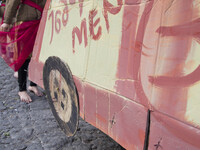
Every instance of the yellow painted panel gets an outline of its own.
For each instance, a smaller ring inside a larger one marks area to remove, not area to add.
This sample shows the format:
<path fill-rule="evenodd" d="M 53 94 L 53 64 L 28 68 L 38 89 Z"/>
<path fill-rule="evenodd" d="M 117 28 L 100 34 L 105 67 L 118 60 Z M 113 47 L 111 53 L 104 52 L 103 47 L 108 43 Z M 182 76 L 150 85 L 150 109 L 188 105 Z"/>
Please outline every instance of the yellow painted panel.
<path fill-rule="evenodd" d="M 200 121 L 199 112 L 198 114 L 200 107 L 200 82 L 197 82 L 197 83 L 193 85 L 188 89 L 188 93 L 187 108 L 185 116 L 188 121 L 197 126 L 200 127 Z M 188 59 L 187 63 L 188 65 L 188 67 L 185 67 L 185 71 L 189 74 L 190 73 L 198 67 L 200 63 L 200 57 L 199 59 L 200 53 L 200 46 L 198 42 L 193 41 L 192 51 L 190 53 L 189 58 L 193 58 L 192 59 Z"/>
<path fill-rule="evenodd" d="M 86 81 L 90 82 L 94 84 L 105 88 L 114 91 L 114 87 L 116 79 L 117 66 L 118 60 L 119 50 L 121 45 L 122 31 L 123 8 L 115 15 L 108 13 L 109 31 L 106 27 L 106 22 L 104 17 L 102 13 L 104 11 L 103 8 L 103 3 L 102 1 L 98 1 L 95 6 L 97 13 L 98 14 L 94 17 L 94 21 L 98 19 L 100 19 L 100 20 L 99 24 L 94 28 L 95 35 L 100 27 L 102 30 L 101 35 L 98 40 L 92 40 L 91 39 L 89 60 L 87 73 L 86 77 Z M 111 1 L 114 6 L 119 6 L 113 1 Z"/>
<path fill-rule="evenodd" d="M 48 12 L 47 22 L 44 33 L 44 40 L 42 44 L 42 50 L 40 54 L 39 61 L 44 62 L 50 56 L 57 56 L 69 65 L 73 75 L 75 75 L 78 77 L 83 78 L 85 74 L 86 66 L 88 58 L 89 46 L 90 39 L 89 32 L 89 22 L 88 18 L 89 12 L 93 7 L 93 1 L 87 1 L 83 3 L 82 12 L 79 3 L 71 5 L 62 5 L 56 1 L 52 1 L 52 6 L 62 6 L 60 7 L 52 7 Z M 80 33 L 80 40 L 77 35 L 78 34 L 73 34 L 75 30 Z M 83 27 L 83 32 L 81 32 L 81 24 Z M 66 18 L 68 13 L 68 19 Z M 84 38 L 84 32 L 86 36 Z M 74 48 L 73 45 L 73 40 L 74 42 Z M 87 41 L 87 44 L 84 43 Z"/>

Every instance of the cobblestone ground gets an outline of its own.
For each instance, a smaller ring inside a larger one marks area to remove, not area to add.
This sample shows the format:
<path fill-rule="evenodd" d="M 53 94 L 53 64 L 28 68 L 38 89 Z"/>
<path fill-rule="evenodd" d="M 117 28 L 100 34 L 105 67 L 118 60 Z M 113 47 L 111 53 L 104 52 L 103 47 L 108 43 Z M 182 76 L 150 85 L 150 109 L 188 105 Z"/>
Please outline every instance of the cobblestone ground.
<path fill-rule="evenodd" d="M 13 72 L 4 62 L 0 57 L 0 150 L 94 150 L 122 150 L 123 148 L 106 135 L 99 130 L 87 123 L 81 119 L 79 121 L 79 127 L 77 132 L 75 136 L 69 138 L 62 132 L 52 114 L 45 96 L 39 98 L 30 93 L 33 100 L 33 103 L 27 104 L 21 102 L 17 94 L 18 90 L 17 81 L 13 76 Z"/>

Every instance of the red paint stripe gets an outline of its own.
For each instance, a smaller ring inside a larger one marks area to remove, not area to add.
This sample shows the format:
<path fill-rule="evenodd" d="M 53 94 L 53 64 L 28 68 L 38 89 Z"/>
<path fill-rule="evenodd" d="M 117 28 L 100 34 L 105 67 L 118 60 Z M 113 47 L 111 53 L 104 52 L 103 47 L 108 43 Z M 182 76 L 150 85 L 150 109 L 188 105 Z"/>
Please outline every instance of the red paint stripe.
<path fill-rule="evenodd" d="M 39 57 L 41 50 L 43 40 L 44 32 L 47 20 L 47 16 L 49 7 L 51 2 L 51 0 L 47 0 L 42 16 L 42 17 L 38 31 L 38 34 L 37 34 L 34 48 L 33 53 L 32 59 L 35 59 L 35 61 L 39 61 Z"/>

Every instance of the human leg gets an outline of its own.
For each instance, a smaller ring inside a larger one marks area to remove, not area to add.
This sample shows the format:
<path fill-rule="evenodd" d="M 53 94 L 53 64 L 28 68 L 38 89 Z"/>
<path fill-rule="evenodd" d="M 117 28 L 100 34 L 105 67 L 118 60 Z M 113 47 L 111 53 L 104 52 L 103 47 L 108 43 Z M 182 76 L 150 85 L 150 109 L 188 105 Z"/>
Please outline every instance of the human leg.
<path fill-rule="evenodd" d="M 32 100 L 28 94 L 27 91 L 26 82 L 27 84 L 27 79 L 28 67 L 30 60 L 31 59 L 27 59 L 22 66 L 18 71 L 18 79 L 19 87 L 19 91 L 18 95 L 20 96 L 21 101 L 23 101 L 27 103 L 30 103 Z M 28 90 L 32 92 L 38 96 L 42 96 L 43 94 L 38 88 L 36 83 L 35 85 L 35 83 L 31 81 L 30 83 L 30 87 L 29 85 Z"/>
<path fill-rule="evenodd" d="M 28 103 L 30 103 L 32 100 L 29 95 L 28 95 L 26 86 L 27 80 L 27 71 L 30 60 L 31 59 L 27 59 L 18 71 L 18 78 L 19 90 L 18 94 L 20 97 L 21 101 Z"/>
<path fill-rule="evenodd" d="M 32 92 L 36 95 L 39 96 L 43 96 L 43 94 L 38 88 L 36 83 L 35 85 L 35 83 L 31 81 L 30 83 L 30 87 L 29 85 L 28 90 Z"/>

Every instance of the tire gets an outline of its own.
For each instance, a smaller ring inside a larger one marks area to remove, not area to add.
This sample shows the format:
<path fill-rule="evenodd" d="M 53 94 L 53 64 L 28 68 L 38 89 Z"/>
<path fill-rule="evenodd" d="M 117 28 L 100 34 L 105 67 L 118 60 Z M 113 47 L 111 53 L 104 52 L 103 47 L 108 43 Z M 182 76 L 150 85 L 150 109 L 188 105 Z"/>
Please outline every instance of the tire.
<path fill-rule="evenodd" d="M 71 72 L 68 66 L 62 61 L 57 57 L 52 56 L 54 57 L 49 57 L 46 61 L 43 70 L 43 80 L 44 86 L 50 106 L 51 109 L 53 114 L 59 125 L 64 132 L 67 136 L 73 136 L 76 132 L 78 126 L 79 114 L 78 96 L 77 92 L 72 76 Z"/>

